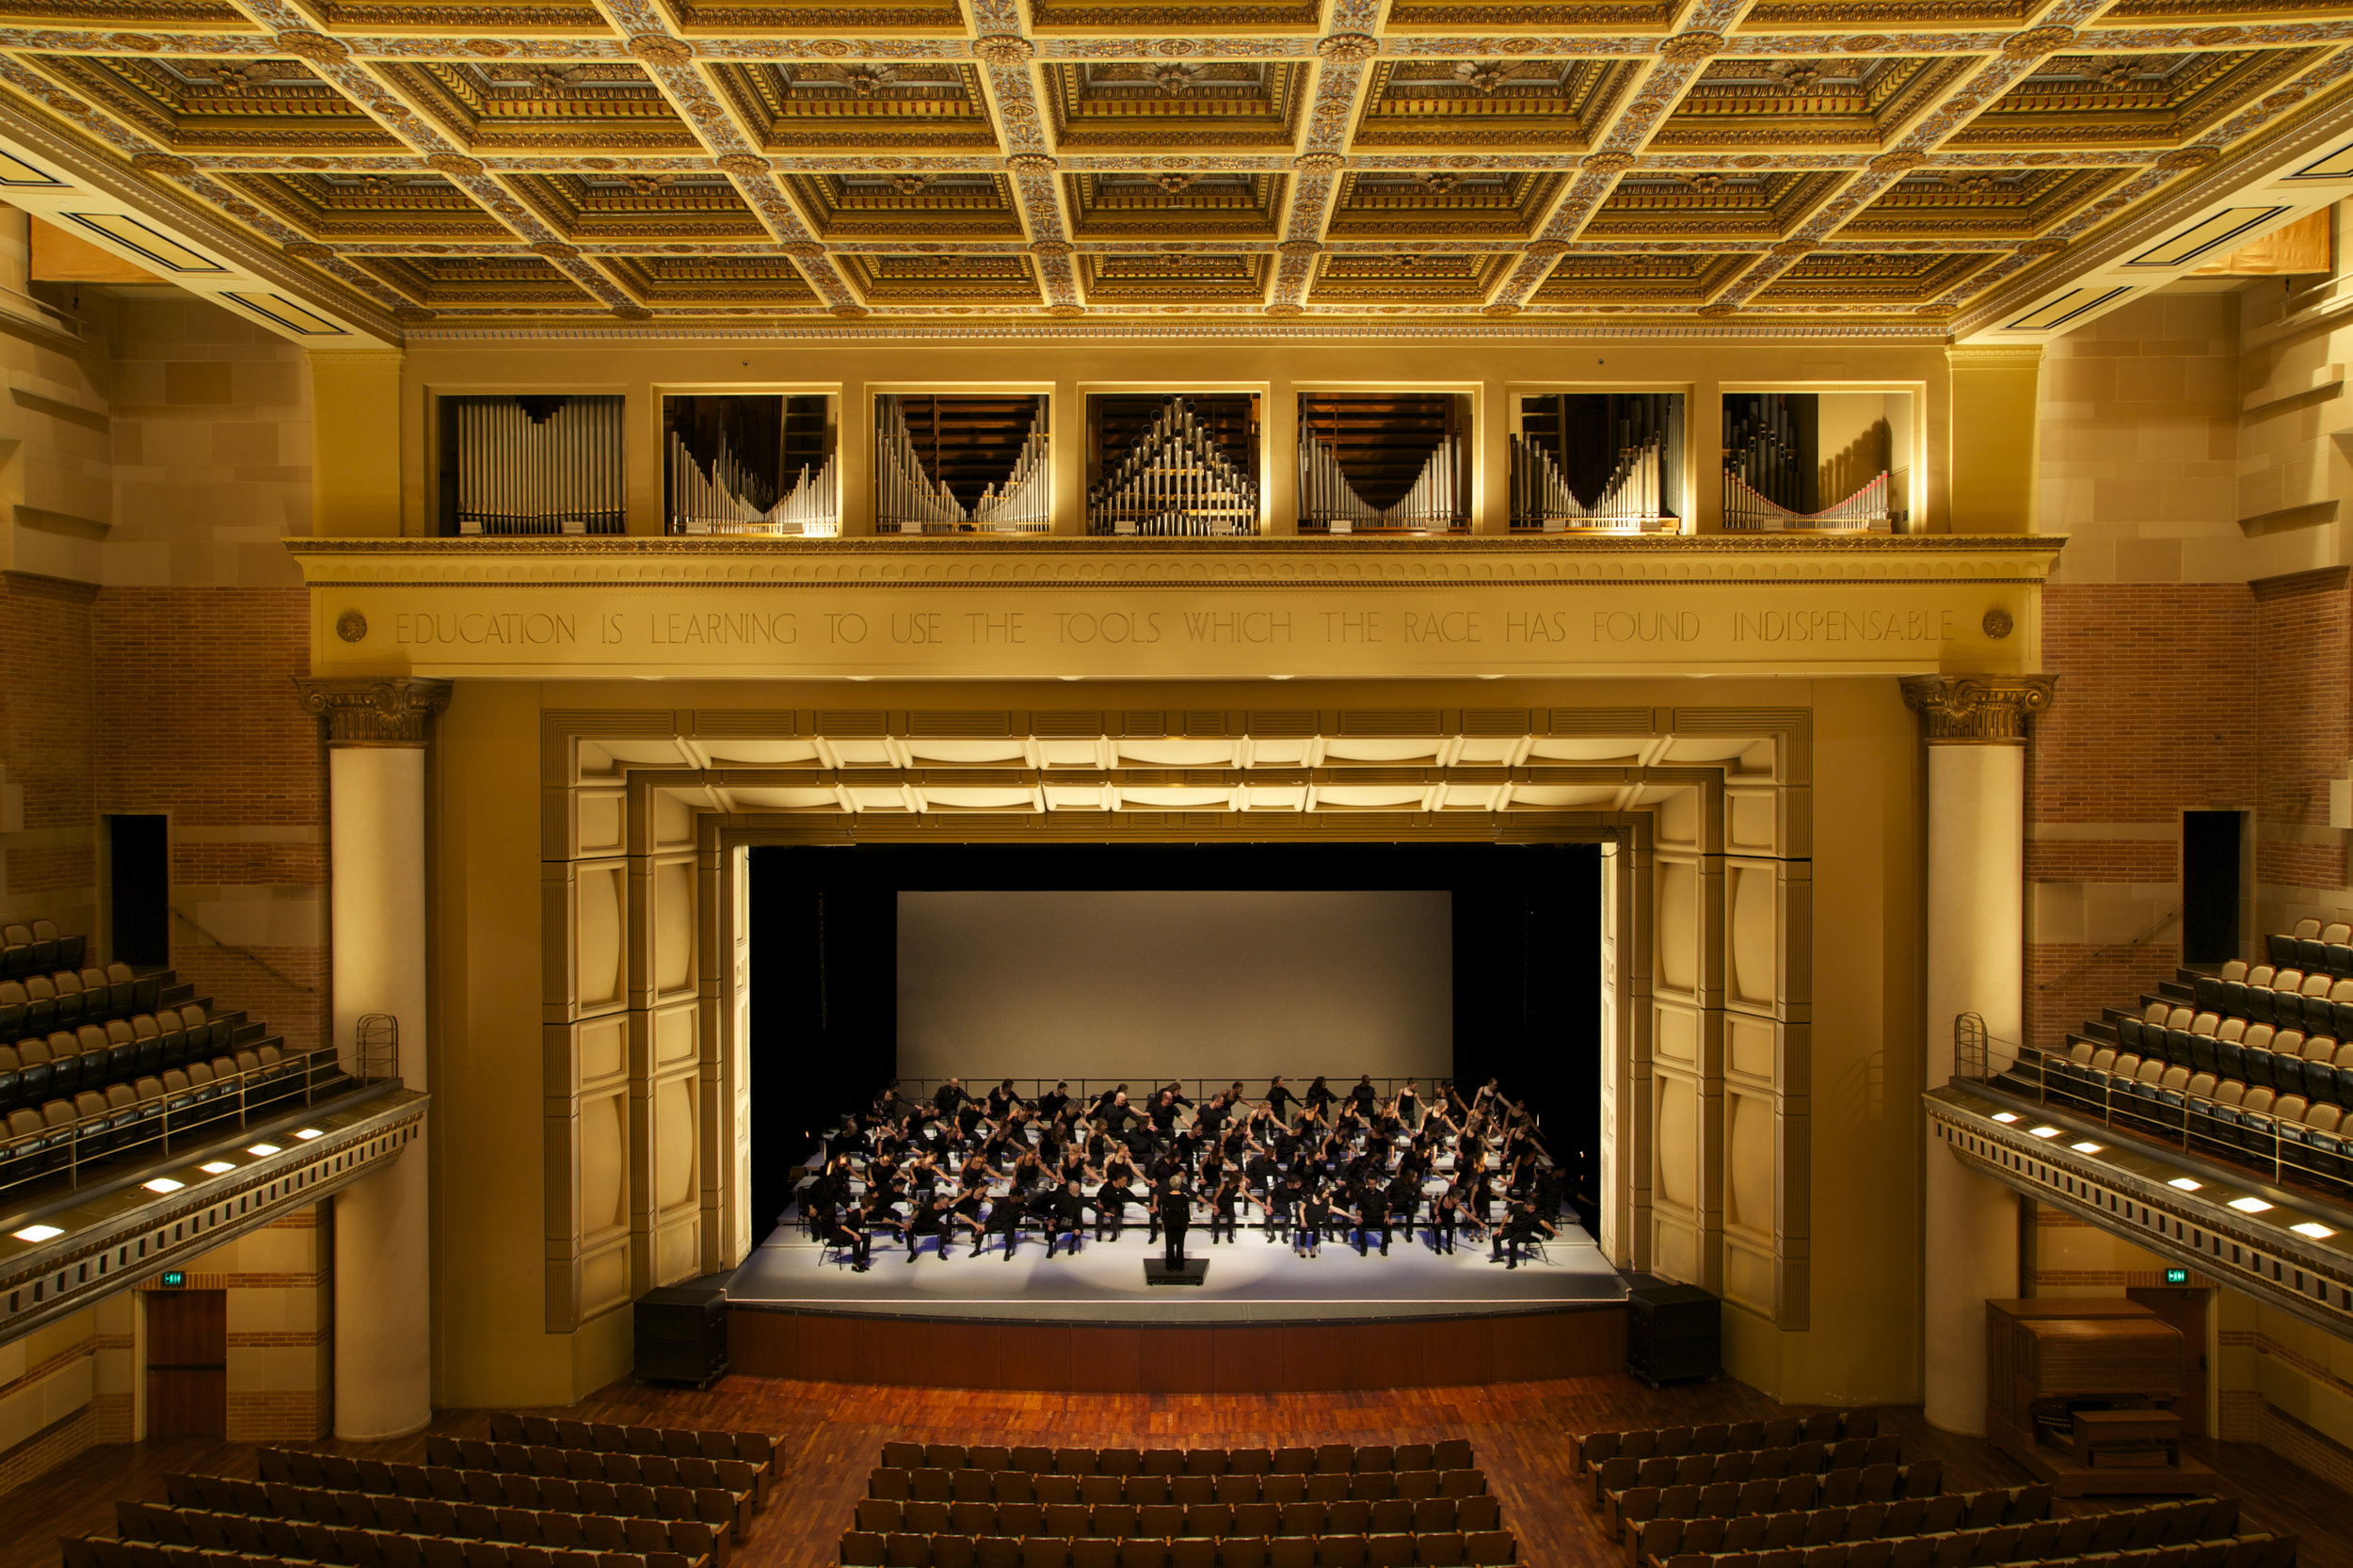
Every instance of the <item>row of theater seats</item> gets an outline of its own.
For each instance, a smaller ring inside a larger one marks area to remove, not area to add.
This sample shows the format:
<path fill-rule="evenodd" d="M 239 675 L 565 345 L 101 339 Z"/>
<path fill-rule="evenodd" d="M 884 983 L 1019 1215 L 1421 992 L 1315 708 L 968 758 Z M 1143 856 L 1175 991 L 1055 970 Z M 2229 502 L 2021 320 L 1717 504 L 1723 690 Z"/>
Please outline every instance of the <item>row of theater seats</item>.
<path fill-rule="evenodd" d="M 2037 1568 L 2294 1568 L 2298 1538 L 2257 1535 L 2231 1540 L 2110 1553 L 2034 1556 L 2025 1544 L 2009 1539 L 2015 1532 L 1996 1530 L 1891 1543 L 1880 1542 L 1825 1546 L 1803 1552 L 1793 1548 L 1744 1553 L 1678 1555 L 1660 1568 L 1991 1568 L 2003 1563 L 2034 1563 Z"/>
<path fill-rule="evenodd" d="M 2233 960 L 2215 975 L 2192 973 L 2172 983 L 2178 989 L 2185 985 L 2195 1008 L 2227 1017 L 2313 1033 L 2353 1037 L 2353 979 Z M 2146 1004 L 2160 998 L 2144 997 L 2144 1018 Z"/>
<path fill-rule="evenodd" d="M 1697 1452 L 1639 1459 L 1624 1453 L 1599 1462 L 1591 1471 L 1588 1497 L 1598 1497 L 1604 1491 L 1629 1487 L 1734 1482 L 1815 1474 L 1823 1471 L 1897 1464 L 1901 1457 L 1901 1441 L 1897 1434 L 1889 1433 L 1868 1438 L 1844 1438 L 1832 1443 L 1801 1442 L 1792 1447 Z"/>
<path fill-rule="evenodd" d="M 2285 1031 L 2177 1007 L 2162 1024 L 2127 1018 L 2116 1021 L 2117 1051 L 2235 1079 L 2331 1103 L 2353 1103 L 2353 1046 L 2328 1035 L 2309 1036 L 2297 1030 Z M 2072 1045 L 2105 1043 L 2079 1036 L 2071 1041 Z M 2152 1013 L 2167 1005 L 2162 1001 L 2150 1004 Z"/>
<path fill-rule="evenodd" d="M 946 1534 L 1112 1538 L 1250 1537 L 1465 1532 L 1477 1533 L 1500 1528 L 1499 1503 L 1493 1496 L 1407 1500 L 1223 1504 L 948 1503 L 864 1498 L 856 1504 L 856 1528 L 873 1533 Z"/>
<path fill-rule="evenodd" d="M 273 1043 L 257 1048 L 122 1082 L 77 1091 L 72 1099 L 51 1098 L 39 1111 L 24 1107 L 8 1112 L 0 1140 L 0 1186 L 133 1149 L 160 1137 L 168 1122 L 173 1134 L 192 1130 L 209 1121 L 299 1098 L 309 1076 L 335 1070 L 331 1049 L 288 1058 Z"/>
<path fill-rule="evenodd" d="M 2267 935 L 2265 951 L 2273 965 L 2342 975 L 2353 975 L 2353 924 L 2335 922 L 2325 924 L 2315 918 L 2300 919 L 2290 933 Z"/>
<path fill-rule="evenodd" d="M 333 1524 L 131 1502 L 117 1505 L 117 1535 L 121 1540 L 378 1568 L 424 1568 L 454 1546 L 462 1560 L 466 1542 L 561 1551 L 634 1553 L 652 1562 L 667 1560 L 677 1568 L 724 1568 L 711 1524 L 512 1510 L 470 1509 L 474 1517 L 456 1513 L 442 1528 L 422 1531 L 413 1518 L 380 1525 L 364 1498 Z"/>
<path fill-rule="evenodd" d="M 1022 1472 L 1029 1475 L 1212 1477 L 1230 1475 L 1348 1474 L 1374 1472 L 1465 1469 L 1471 1466 L 1471 1448 L 1467 1440 L 1454 1439 L 1430 1444 L 1299 1447 L 1239 1448 L 1093 1448 L 885 1442 L 880 1464 L 887 1467 Z"/>
<path fill-rule="evenodd" d="M 886 1465 L 870 1472 L 869 1496 L 885 1500 L 1043 1505 L 1166 1506 L 1331 1504 L 1352 1499 L 1370 1502 L 1476 1496 L 1485 1491 L 1484 1476 L 1477 1469 L 1367 1472 L 1360 1474 L 1229 1474 L 1222 1476 L 1111 1475 L 1083 1476 L 1034 1475 L 1020 1471 L 904 1469 Z"/>
<path fill-rule="evenodd" d="M 44 1034 L 56 1028 L 72 1028 L 83 1022 L 99 1022 L 158 1007 L 168 990 L 175 1000 L 192 988 L 176 982 L 168 970 L 136 976 L 128 965 L 118 962 L 101 968 L 94 966 L 0 980 L 0 1040 Z"/>
<path fill-rule="evenodd" d="M 433 1433 L 426 1438 L 427 1466 L 545 1478 L 656 1485 L 721 1485 L 747 1495 L 763 1507 L 773 1480 L 773 1464 L 731 1458 L 712 1459 L 696 1453 L 675 1455 L 665 1451 L 605 1450 L 451 1438 Z"/>
<path fill-rule="evenodd" d="M 403 1499 L 417 1508 L 430 1501 L 452 1507 L 464 1503 L 485 1508 L 670 1519 L 697 1519 L 710 1524 L 731 1524 L 739 1532 L 748 1529 L 756 1501 L 747 1478 L 735 1478 L 744 1484 L 732 1486 L 712 1480 L 696 1485 L 680 1478 L 660 1484 L 640 1480 L 576 1480 L 568 1477 L 389 1464 L 391 1490 L 379 1492 L 364 1480 L 360 1490 L 322 1489 L 326 1495 Z M 264 1502 L 264 1507 L 286 1506 L 279 1502 Z"/>
<path fill-rule="evenodd" d="M 40 920 L 29 922 L 0 925 L 0 977 L 12 978 L 61 968 L 80 969 L 85 955 L 86 938 L 82 935 L 64 936 L 52 920 Z"/>
<path fill-rule="evenodd" d="M 2055 1101 L 2078 1103 L 2121 1126 L 2143 1128 L 2179 1146 L 2185 1137 L 2195 1152 L 2270 1170 L 2275 1156 L 2295 1173 L 2324 1183 L 2344 1184 L 2353 1174 L 2353 1160 L 2342 1132 L 2346 1109 L 2334 1103 L 2313 1104 L 2305 1097 L 2161 1063 L 2114 1055 L 2107 1048 L 2085 1051 L 2089 1042 L 2078 1042 L 2068 1058 L 2045 1058 L 2045 1091 Z"/>
<path fill-rule="evenodd" d="M 328 1559 L 214 1549 L 141 1541 L 66 1538 L 61 1544 L 63 1568 L 309 1568 L 316 1562 L 352 1563 L 358 1568 L 692 1568 L 678 1554 L 641 1554 L 555 1550 L 487 1542 L 416 1541 L 413 1558 L 403 1542 L 376 1542 L 361 1532 L 350 1532 L 353 1556 Z M 372 1550 L 380 1554 L 373 1560 L 358 1555 Z"/>
<path fill-rule="evenodd" d="M 594 1451 L 740 1460 L 754 1464 L 763 1478 L 762 1494 L 774 1478 L 773 1443 L 767 1433 L 665 1428 L 495 1413 L 489 1418 L 492 1440 Z"/>
<path fill-rule="evenodd" d="M 1591 1474 L 1602 1462 L 1618 1457 L 1644 1458 L 1794 1447 L 1801 1443 L 1829 1444 L 1848 1439 L 1878 1437 L 1878 1412 L 1867 1410 L 1818 1413 L 1813 1416 L 1598 1432 L 1572 1437 L 1575 1473 L 1591 1497 Z"/>
<path fill-rule="evenodd" d="M 1894 1539 L 2040 1523 L 2050 1519 L 2057 1488 L 2045 1484 L 1836 1508 L 1700 1518 L 1654 1518 L 1639 1525 L 1630 1560 L 1663 1559 L 1681 1553 L 1805 1549 L 1834 1544 Z M 2097 1521 L 2086 1515 L 2087 1528 Z"/>
<path fill-rule="evenodd" d="M 883 1535 L 853 1530 L 843 1534 L 841 1563 L 877 1568 L 1404 1568 L 1417 1564 L 1436 1568 L 1516 1562 L 1516 1545 L 1509 1532 L 1297 1536 L 1214 1539 L 1181 1537 L 1165 1540 L 894 1534 Z"/>
<path fill-rule="evenodd" d="M 90 1088 L 101 1089 L 229 1052 L 236 1048 L 240 1023 L 233 1016 L 210 1017 L 200 1004 L 189 1003 L 159 1015 L 145 1015 L 52 1032 L 44 1038 L 22 1037 L 12 1046 L 0 1046 L 0 1112 L 39 1105 Z M 245 1032 L 258 1035 L 261 1026 L 249 1026 Z"/>
<path fill-rule="evenodd" d="M 1703 1485 L 1637 1486 L 1621 1491 L 1603 1490 L 1601 1504 L 1605 1528 L 1613 1535 L 1632 1536 L 1641 1524 L 1655 1518 L 1728 1517 L 1856 1506 L 1937 1496 L 1942 1491 L 1942 1461 L 1926 1458 L 1907 1466 L 1884 1464 L 1810 1475 Z"/>

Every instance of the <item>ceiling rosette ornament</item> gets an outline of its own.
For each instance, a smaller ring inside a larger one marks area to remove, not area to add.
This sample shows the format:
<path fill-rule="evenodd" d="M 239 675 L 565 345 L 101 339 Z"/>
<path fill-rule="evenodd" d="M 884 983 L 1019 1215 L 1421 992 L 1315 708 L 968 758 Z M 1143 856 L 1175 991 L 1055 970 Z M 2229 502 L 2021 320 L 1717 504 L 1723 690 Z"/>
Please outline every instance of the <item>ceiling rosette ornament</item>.
<path fill-rule="evenodd" d="M 971 45 L 972 56 L 987 64 L 997 66 L 1017 66 L 1034 57 L 1035 47 L 1028 38 L 1011 34 L 986 35 L 974 40 Z"/>
<path fill-rule="evenodd" d="M 2048 25 L 2027 29 L 2006 38 L 2001 44 L 2002 56 L 2014 60 L 2037 59 L 2065 48 L 2075 41 L 2077 35 L 2073 28 L 2061 25 Z"/>
<path fill-rule="evenodd" d="M 273 47 L 280 52 L 313 63 L 329 64 L 343 62 L 350 57 L 349 48 L 341 40 L 312 30 L 296 29 L 278 33 L 273 40 Z"/>
<path fill-rule="evenodd" d="M 1676 61 L 1703 59 L 1721 53 L 1727 44 L 1721 33 L 1705 30 L 1695 30 L 1673 36 L 1662 40 L 1658 48 L 1659 57 Z"/>
<path fill-rule="evenodd" d="M 1317 51 L 1319 56 L 1336 63 L 1354 63 L 1371 58 L 1379 50 L 1378 40 L 1369 35 L 1353 32 L 1334 34 L 1318 40 Z"/>
<path fill-rule="evenodd" d="M 685 40 L 664 34 L 639 34 L 630 38 L 626 46 L 631 55 L 650 64 L 674 67 L 687 64 L 694 56 L 694 49 Z"/>

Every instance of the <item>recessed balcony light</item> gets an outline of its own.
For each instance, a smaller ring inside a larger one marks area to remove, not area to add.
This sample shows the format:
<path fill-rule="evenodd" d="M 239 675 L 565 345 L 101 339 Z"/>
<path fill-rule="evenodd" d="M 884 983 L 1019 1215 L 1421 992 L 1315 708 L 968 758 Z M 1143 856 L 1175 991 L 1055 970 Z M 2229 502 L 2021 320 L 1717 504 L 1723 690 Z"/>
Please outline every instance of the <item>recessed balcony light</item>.
<path fill-rule="evenodd" d="M 2029 1129 L 2032 1136 L 2046 1139 L 2057 1137 L 2061 1134 L 2061 1129 L 2049 1126 L 2042 1126 Z"/>
<path fill-rule="evenodd" d="M 216 1176 L 231 1173 L 236 1169 L 232 1162 L 218 1160 L 203 1163 L 200 1168 L 204 1174 Z"/>
<path fill-rule="evenodd" d="M 2203 1184 L 2194 1179 L 2184 1176 L 2170 1179 L 2167 1185 L 2185 1192 L 2196 1192 L 2201 1190 Z"/>
<path fill-rule="evenodd" d="M 1993 1120 L 2006 1124 L 2014 1123 L 2020 1119 L 2016 1113 L 2006 1112 L 1993 1112 Z"/>
<path fill-rule="evenodd" d="M 2309 1221 L 2297 1224 L 2290 1227 L 2294 1232 L 2313 1240 L 2325 1240 L 2336 1234 L 2332 1229 L 2317 1223 Z"/>
<path fill-rule="evenodd" d="M 259 1158 L 266 1158 L 281 1152 L 280 1145 L 264 1143 L 250 1146 L 246 1152 Z"/>
<path fill-rule="evenodd" d="M 324 1135 L 321 1129 L 313 1128 L 304 1128 L 295 1132 L 293 1136 L 299 1141 L 308 1141 L 314 1140 Z"/>
<path fill-rule="evenodd" d="M 2102 1152 L 2103 1145 L 2089 1141 L 2081 1141 L 2069 1145 L 2075 1152 L 2087 1155 L 2095 1155 Z"/>
<path fill-rule="evenodd" d="M 11 1233 L 15 1239 L 29 1242 L 43 1242 L 64 1234 L 61 1227 L 38 1223 Z"/>
<path fill-rule="evenodd" d="M 2260 1213 L 2271 1209 L 2274 1206 L 2266 1201 L 2256 1197 L 2249 1196 L 2231 1200 L 2228 1206 L 2236 1210 L 2250 1214 Z"/>
<path fill-rule="evenodd" d="M 158 1177 L 140 1184 L 145 1190 L 160 1194 L 167 1194 L 183 1190 L 184 1183 L 169 1177 Z"/>

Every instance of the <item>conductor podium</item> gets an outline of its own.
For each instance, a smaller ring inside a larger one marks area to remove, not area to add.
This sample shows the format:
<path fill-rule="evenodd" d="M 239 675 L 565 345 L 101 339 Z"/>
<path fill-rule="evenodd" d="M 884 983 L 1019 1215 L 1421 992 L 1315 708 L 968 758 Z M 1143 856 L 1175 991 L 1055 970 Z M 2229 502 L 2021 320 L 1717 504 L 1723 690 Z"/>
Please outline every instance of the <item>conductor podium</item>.
<path fill-rule="evenodd" d="M 1146 1259 L 1143 1266 L 1147 1287 L 1200 1287 L 1205 1284 L 1209 1261 L 1206 1258 L 1190 1258 L 1173 1268 L 1160 1259 Z"/>

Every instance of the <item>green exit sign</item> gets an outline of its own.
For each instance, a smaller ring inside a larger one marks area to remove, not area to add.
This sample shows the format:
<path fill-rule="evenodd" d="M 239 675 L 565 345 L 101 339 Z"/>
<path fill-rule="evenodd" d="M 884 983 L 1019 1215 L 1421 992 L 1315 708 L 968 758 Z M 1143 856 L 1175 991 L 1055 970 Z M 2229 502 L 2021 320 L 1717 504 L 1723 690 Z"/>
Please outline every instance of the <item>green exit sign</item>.
<path fill-rule="evenodd" d="M 160 1285 L 166 1288 L 181 1288 L 186 1285 L 186 1276 L 184 1271 L 173 1270 L 163 1272 L 160 1276 Z"/>
<path fill-rule="evenodd" d="M 2190 1272 L 2183 1268 L 2169 1268 L 2165 1271 L 2165 1283 L 2169 1286 L 2182 1286 L 2189 1283 Z"/>

